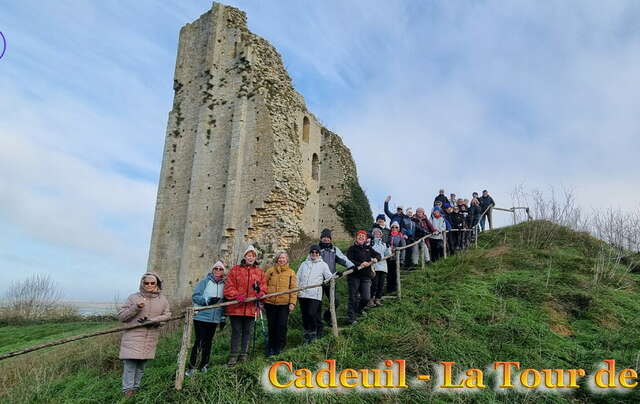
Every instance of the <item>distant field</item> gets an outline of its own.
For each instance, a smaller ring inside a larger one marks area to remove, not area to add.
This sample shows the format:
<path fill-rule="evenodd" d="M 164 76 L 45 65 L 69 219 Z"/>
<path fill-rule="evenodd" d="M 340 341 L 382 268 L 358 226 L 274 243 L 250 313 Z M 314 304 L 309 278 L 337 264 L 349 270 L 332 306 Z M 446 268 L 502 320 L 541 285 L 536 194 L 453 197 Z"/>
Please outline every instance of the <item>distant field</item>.
<path fill-rule="evenodd" d="M 8 352 L 39 344 L 48 342 L 71 336 L 108 328 L 115 326 L 118 323 L 112 322 L 69 322 L 65 323 L 50 323 L 20 326 L 4 326 L 0 327 L 0 353 Z"/>

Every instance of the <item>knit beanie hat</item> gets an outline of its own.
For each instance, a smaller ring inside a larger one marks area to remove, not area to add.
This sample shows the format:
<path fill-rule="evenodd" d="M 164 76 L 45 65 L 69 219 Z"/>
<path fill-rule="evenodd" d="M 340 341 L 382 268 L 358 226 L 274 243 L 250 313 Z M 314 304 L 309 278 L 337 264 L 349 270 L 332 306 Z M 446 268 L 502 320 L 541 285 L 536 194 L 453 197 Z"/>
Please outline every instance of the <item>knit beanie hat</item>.
<path fill-rule="evenodd" d="M 256 258 L 258 254 L 257 251 L 253 245 L 249 245 L 245 251 L 243 255 L 243 257 L 247 255 L 249 252 L 253 252 L 256 256 Z"/>
<path fill-rule="evenodd" d="M 392 222 L 390 227 L 394 227 L 395 226 L 399 228 L 400 228 L 399 223 L 397 221 L 393 221 L 395 222 Z"/>
<path fill-rule="evenodd" d="M 320 252 L 320 248 L 319 246 L 314 244 L 315 245 L 312 245 L 309 249 L 309 253 L 314 252 L 312 251 L 316 251 Z"/>
<path fill-rule="evenodd" d="M 384 214 L 380 214 L 376 217 L 376 221 L 380 220 L 382 220 L 380 219 L 385 220 L 385 216 Z"/>
<path fill-rule="evenodd" d="M 378 234 L 379 234 L 381 237 L 383 233 L 382 230 L 376 227 L 376 228 L 373 229 L 372 232 L 373 235 Z"/>
<path fill-rule="evenodd" d="M 362 234 L 366 236 L 368 236 L 368 233 L 364 230 L 360 230 L 356 232 L 356 237 L 361 234 Z"/>
<path fill-rule="evenodd" d="M 223 262 L 220 260 L 219 260 L 212 266 L 212 270 L 214 268 L 222 268 L 224 270 L 226 269 Z"/>
<path fill-rule="evenodd" d="M 331 239 L 332 237 L 332 231 L 330 229 L 326 228 L 324 229 L 323 229 L 321 233 L 320 238 L 324 238 L 327 237 Z"/>

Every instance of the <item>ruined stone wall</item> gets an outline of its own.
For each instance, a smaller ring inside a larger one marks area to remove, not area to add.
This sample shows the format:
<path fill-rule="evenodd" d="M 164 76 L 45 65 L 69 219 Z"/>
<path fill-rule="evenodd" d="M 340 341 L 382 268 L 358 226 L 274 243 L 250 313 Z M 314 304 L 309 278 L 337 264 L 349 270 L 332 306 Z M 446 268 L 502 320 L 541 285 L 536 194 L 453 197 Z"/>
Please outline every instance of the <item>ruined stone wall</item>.
<path fill-rule="evenodd" d="M 340 198 L 344 182 L 355 175 L 355 165 L 348 150 L 338 136 L 326 130 L 306 108 L 303 98 L 294 89 L 277 51 L 266 41 L 247 30 L 245 13 L 233 8 L 215 3 L 212 9 L 181 29 L 174 81 L 175 96 L 168 122 L 148 268 L 161 274 L 165 282 L 165 292 L 176 300 L 190 296 L 192 285 L 204 276 L 215 261 L 221 257 L 229 267 L 237 263 L 247 244 L 253 243 L 267 256 L 276 250 L 286 248 L 297 239 L 300 231 L 316 236 L 323 227 L 332 227 L 338 236 L 344 236 L 344 230 L 333 208 Z"/>

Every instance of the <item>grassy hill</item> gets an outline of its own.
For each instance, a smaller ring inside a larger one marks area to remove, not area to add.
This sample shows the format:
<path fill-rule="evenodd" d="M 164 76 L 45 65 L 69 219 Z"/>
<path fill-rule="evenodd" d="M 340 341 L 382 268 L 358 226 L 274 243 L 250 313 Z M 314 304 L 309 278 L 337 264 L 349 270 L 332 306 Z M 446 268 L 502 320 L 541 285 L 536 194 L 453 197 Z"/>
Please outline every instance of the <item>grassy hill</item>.
<path fill-rule="evenodd" d="M 413 271 L 403 276 L 403 299 L 392 301 L 372 311 L 363 321 L 343 331 L 339 340 L 328 335 L 310 346 L 301 346 L 301 323 L 298 311 L 291 317 L 289 347 L 279 358 L 292 361 L 295 367 L 313 367 L 325 359 L 337 359 L 338 368 L 373 368 L 383 359 L 406 359 L 408 375 L 429 372 L 434 361 L 456 361 L 461 368 L 474 367 L 483 369 L 494 361 L 520 361 L 524 368 L 584 368 L 589 372 L 603 359 L 615 359 L 620 367 L 638 368 L 640 333 L 638 318 L 638 275 L 602 260 L 609 247 L 588 235 L 543 222 L 530 222 L 481 234 L 478 248 L 454 256 L 430 266 L 424 271 Z M 639 402 L 637 388 L 625 395 L 595 395 L 584 386 L 568 394 L 520 393 L 499 393 L 490 388 L 474 394 L 435 393 L 430 388 L 434 383 L 425 383 L 423 388 L 413 387 L 398 394 L 379 395 L 362 393 L 313 395 L 264 393 L 259 378 L 263 368 L 272 363 L 260 353 L 254 360 L 231 369 L 224 366 L 228 349 L 228 330 L 215 337 L 211 371 L 187 379 L 183 392 L 173 391 L 173 385 L 180 332 L 170 332 L 160 343 L 157 357 L 150 365 L 135 402 L 154 403 L 161 401 L 192 403 L 211 402 L 335 402 L 346 403 L 391 402 L 543 402 L 566 403 L 599 402 Z M 117 402 L 122 399 L 120 392 L 120 365 L 117 359 L 117 344 L 104 344 L 100 350 L 94 349 L 76 357 L 66 357 L 61 375 L 43 379 L 42 383 L 16 382 L 0 400 L 12 402 Z M 342 280 L 343 306 L 347 303 Z"/>

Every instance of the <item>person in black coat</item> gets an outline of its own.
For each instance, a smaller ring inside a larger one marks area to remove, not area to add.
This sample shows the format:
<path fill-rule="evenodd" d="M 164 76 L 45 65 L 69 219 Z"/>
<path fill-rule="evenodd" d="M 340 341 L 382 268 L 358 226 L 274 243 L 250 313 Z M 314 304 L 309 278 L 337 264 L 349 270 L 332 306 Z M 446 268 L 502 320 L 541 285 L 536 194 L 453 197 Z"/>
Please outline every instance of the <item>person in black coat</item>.
<path fill-rule="evenodd" d="M 355 266 L 354 272 L 348 275 L 347 279 L 348 283 L 349 295 L 348 320 L 349 324 L 355 323 L 358 317 L 369 302 L 372 278 L 375 274 L 371 265 L 379 261 L 383 257 L 370 246 L 366 244 L 368 236 L 367 232 L 363 230 L 359 230 L 356 234 L 356 239 L 354 244 L 348 249 L 346 254 L 348 258 Z"/>
<path fill-rule="evenodd" d="M 489 223 L 489 229 L 492 230 L 492 207 L 496 205 L 493 199 L 489 194 L 487 190 L 483 190 L 482 195 L 479 199 L 481 209 L 484 214 L 480 220 L 480 225 L 483 232 L 485 229 L 485 219 L 488 219 Z"/>
<path fill-rule="evenodd" d="M 440 188 L 439 193 L 435 198 L 434 201 L 434 207 L 438 201 L 441 203 L 441 206 L 444 206 L 445 203 L 451 203 L 445 195 L 445 190 Z"/>
<path fill-rule="evenodd" d="M 454 207 L 453 212 L 449 215 L 452 229 L 459 230 L 463 230 L 464 228 L 465 219 L 464 214 L 460 211 L 458 207 Z M 463 235 L 463 231 L 451 231 L 452 245 L 454 250 L 462 250 Z"/>

